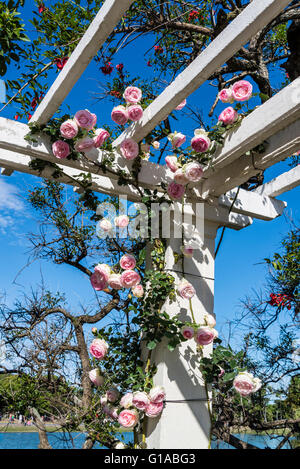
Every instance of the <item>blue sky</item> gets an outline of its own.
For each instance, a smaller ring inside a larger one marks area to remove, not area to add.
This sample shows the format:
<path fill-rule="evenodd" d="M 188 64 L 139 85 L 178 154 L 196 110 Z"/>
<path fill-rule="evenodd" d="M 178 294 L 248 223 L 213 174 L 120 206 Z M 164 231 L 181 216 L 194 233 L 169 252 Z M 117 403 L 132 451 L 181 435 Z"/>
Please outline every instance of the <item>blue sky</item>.
<path fill-rule="evenodd" d="M 26 239 L 26 233 L 37 231 L 38 227 L 36 216 L 26 202 L 27 191 L 38 183 L 38 178 L 16 172 L 10 177 L 0 176 L 0 254 L 1 258 L 0 281 L 0 291 L 7 294 L 7 302 L 11 303 L 21 292 L 41 282 L 41 274 L 47 286 L 54 291 L 61 290 L 65 292 L 72 305 L 93 298 L 93 293 L 88 280 L 84 275 L 67 266 L 56 266 L 44 261 L 32 264 L 25 268 L 29 254 L 29 245 Z M 298 188 L 279 197 L 288 203 L 285 215 L 270 222 L 255 220 L 252 225 L 240 231 L 226 229 L 222 245 L 216 260 L 215 307 L 218 323 L 218 330 L 226 332 L 225 322 L 234 317 L 239 308 L 240 300 L 253 291 L 264 287 L 266 268 L 262 263 L 263 258 L 271 256 L 274 251 L 280 249 L 280 242 L 290 228 L 289 220 L 299 221 L 299 201 L 300 189 Z M 107 123 L 111 125 L 110 113 L 112 106 L 111 102 L 104 100 L 97 102 L 93 95 L 100 92 L 107 79 L 99 70 L 97 65 L 92 62 L 67 98 L 65 104 L 70 106 L 71 113 L 87 108 L 98 115 L 98 126 Z M 134 76 L 138 75 L 150 80 L 154 70 L 147 66 L 149 55 L 144 57 L 144 51 L 152 46 L 151 36 L 140 39 L 138 43 L 133 43 L 116 57 L 112 65 L 123 62 L 125 69 Z M 208 84 L 204 84 L 188 99 L 188 103 L 193 103 L 193 107 L 202 111 L 206 117 L 215 97 L 216 89 Z M 184 133 L 191 138 L 196 124 L 182 111 L 177 114 L 179 119 L 173 129 Z M 289 169 L 288 162 L 284 161 L 267 170 L 264 178 L 268 180 Z M 2 117 L 13 118 L 18 108 L 15 104 L 1 113 Z M 285 74 L 276 72 L 272 75 L 275 88 L 283 80 Z M 32 15 L 32 2 L 26 2 L 25 15 L 27 19 Z M 214 121 L 225 105 L 220 102 L 216 109 Z M 10 79 L 17 72 L 12 69 L 5 78 Z M 55 78 L 57 72 L 53 72 L 51 79 Z"/>

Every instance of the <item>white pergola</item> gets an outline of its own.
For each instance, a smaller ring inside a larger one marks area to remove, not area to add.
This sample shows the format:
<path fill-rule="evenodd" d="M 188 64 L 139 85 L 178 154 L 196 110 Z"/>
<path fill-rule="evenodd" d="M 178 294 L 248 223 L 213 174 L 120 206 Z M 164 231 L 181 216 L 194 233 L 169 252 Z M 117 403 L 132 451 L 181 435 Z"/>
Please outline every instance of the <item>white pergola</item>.
<path fill-rule="evenodd" d="M 185 260 L 185 278 L 193 284 L 196 290 L 193 305 L 196 320 L 200 321 L 205 312 L 213 313 L 214 293 L 214 263 L 215 239 L 218 227 L 225 226 L 238 230 L 252 223 L 253 218 L 272 220 L 282 214 L 287 204 L 275 197 L 297 186 L 300 180 L 300 166 L 294 168 L 251 192 L 240 189 L 237 195 L 237 187 L 259 172 L 290 156 L 300 149 L 300 77 L 247 116 L 235 131 L 228 134 L 223 147 L 213 156 L 212 169 L 206 169 L 202 180 L 189 189 L 184 207 L 193 218 L 193 225 L 197 226 L 197 204 L 202 203 L 204 214 L 204 246 L 196 252 L 195 258 Z M 188 342 L 172 352 L 162 345 L 154 350 L 154 360 L 158 367 L 155 382 L 165 387 L 168 401 L 180 401 L 176 403 L 168 402 L 160 419 L 150 419 L 147 428 L 147 438 L 148 448 L 207 448 L 210 431 L 210 422 L 207 403 L 203 400 L 206 394 L 197 363 L 188 359 L 195 351 Z M 113 142 L 117 166 L 130 169 L 130 162 L 124 162 L 118 151 L 118 146 L 124 138 L 131 137 L 139 142 L 175 109 L 180 103 L 197 89 L 222 65 L 289 4 L 291 0 L 253 0 L 161 94 L 147 107 L 141 120 L 131 125 Z M 90 62 L 134 0 L 106 0 L 99 12 L 32 117 L 31 122 L 45 124 L 57 110 Z M 39 138 L 37 144 L 30 144 L 23 139 L 29 130 L 27 125 L 0 117 L 0 159 L 1 173 L 8 176 L 17 171 L 38 175 L 28 164 L 36 158 L 58 164 L 57 159 L 52 155 L 50 142 L 45 138 Z M 59 160 L 59 165 L 64 174 L 57 180 L 77 186 L 76 179 L 83 173 L 91 173 L 92 190 L 102 193 L 127 196 L 130 201 L 140 201 L 139 191 L 129 185 L 120 187 L 117 183 L 117 176 L 104 174 L 93 161 L 85 159 L 74 160 Z M 162 181 L 168 178 L 166 167 L 143 160 L 139 179 L 140 187 L 154 189 Z M 182 276 L 182 270 L 174 261 L 173 252 L 179 252 L 181 240 L 171 237 L 167 251 L 166 266 L 174 275 L 177 283 Z M 188 303 L 179 298 L 176 303 L 164 306 L 170 315 L 180 314 L 181 319 L 189 319 Z M 264 141 L 268 143 L 263 153 L 249 152 Z M 100 150 L 95 150 L 94 160 L 100 162 L 104 152 Z M 51 177 L 52 169 L 46 168 L 39 176 Z"/>

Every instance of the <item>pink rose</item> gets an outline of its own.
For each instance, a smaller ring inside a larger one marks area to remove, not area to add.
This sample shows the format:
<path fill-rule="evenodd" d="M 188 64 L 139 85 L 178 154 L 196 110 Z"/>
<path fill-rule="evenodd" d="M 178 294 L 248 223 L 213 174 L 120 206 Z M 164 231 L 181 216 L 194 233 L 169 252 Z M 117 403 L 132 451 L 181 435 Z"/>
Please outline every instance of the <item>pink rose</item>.
<path fill-rule="evenodd" d="M 238 113 L 232 107 L 228 107 L 221 113 L 219 117 L 219 121 L 223 122 L 224 126 L 225 125 L 233 124 L 238 118 Z"/>
<path fill-rule="evenodd" d="M 78 111 L 77 111 L 74 117 L 74 119 L 78 126 L 87 130 L 90 130 L 96 125 L 97 117 L 95 114 L 90 113 L 90 111 L 86 110 L 80 110 Z"/>
<path fill-rule="evenodd" d="M 123 96 L 127 103 L 131 104 L 135 104 L 140 102 L 142 97 L 142 92 L 139 88 L 132 86 L 125 88 L 125 90 Z"/>
<path fill-rule="evenodd" d="M 217 335 L 217 331 L 207 326 L 201 326 L 196 332 L 195 338 L 196 342 L 200 345 L 207 345 L 213 342 L 214 339 Z"/>
<path fill-rule="evenodd" d="M 144 293 L 144 290 L 142 285 L 140 284 L 137 285 L 132 288 L 132 293 L 135 297 L 139 298 L 143 297 Z"/>
<path fill-rule="evenodd" d="M 160 142 L 158 141 L 153 141 L 152 144 L 153 148 L 156 150 L 160 148 Z"/>
<path fill-rule="evenodd" d="M 221 367 L 219 366 L 220 371 L 218 375 L 218 378 L 220 378 L 225 374 L 225 370 Z"/>
<path fill-rule="evenodd" d="M 120 151 L 123 157 L 128 160 L 132 160 L 138 156 L 139 152 L 139 147 L 137 143 L 132 139 L 128 138 L 124 140 L 123 141 L 120 146 Z"/>
<path fill-rule="evenodd" d="M 114 219 L 114 222 L 115 226 L 122 228 L 124 228 L 128 226 L 129 222 L 129 217 L 126 215 L 120 215 Z"/>
<path fill-rule="evenodd" d="M 121 279 L 123 287 L 126 288 L 130 288 L 135 286 L 140 283 L 141 279 L 139 274 L 136 272 L 132 270 L 125 270 L 121 275 Z"/>
<path fill-rule="evenodd" d="M 103 359 L 107 354 L 109 346 L 108 345 L 103 339 L 94 339 L 91 344 L 90 347 L 90 352 L 93 357 L 99 360 Z"/>
<path fill-rule="evenodd" d="M 137 121 L 141 119 L 143 115 L 143 109 L 140 105 L 136 104 L 129 106 L 127 110 L 128 116 L 128 118 L 132 121 Z"/>
<path fill-rule="evenodd" d="M 93 384 L 98 387 L 103 385 L 104 383 L 104 379 L 100 372 L 98 368 L 94 369 L 89 372 L 89 377 Z"/>
<path fill-rule="evenodd" d="M 214 328 L 216 325 L 216 321 L 213 315 L 208 313 L 205 313 L 204 316 L 204 320 L 207 325 L 212 328 Z"/>
<path fill-rule="evenodd" d="M 105 232 L 108 232 L 112 230 L 112 225 L 110 221 L 104 218 L 105 219 L 102 219 L 99 223 L 100 228 Z"/>
<path fill-rule="evenodd" d="M 167 189 L 167 192 L 171 199 L 178 200 L 182 198 L 184 194 L 185 190 L 185 188 L 184 186 L 173 181 L 173 182 L 170 183 Z"/>
<path fill-rule="evenodd" d="M 113 121 L 119 125 L 124 125 L 127 123 L 128 119 L 128 115 L 127 111 L 125 107 L 121 105 L 114 107 L 111 113 L 111 117 Z"/>
<path fill-rule="evenodd" d="M 220 91 L 218 97 L 219 95 L 219 100 L 224 103 L 233 103 L 234 101 L 232 94 L 232 88 L 228 88 Z"/>
<path fill-rule="evenodd" d="M 80 152 L 84 152 L 90 150 L 90 149 L 95 147 L 95 143 L 93 139 L 89 137 L 85 137 L 80 139 L 76 142 L 74 147 L 76 151 Z"/>
<path fill-rule="evenodd" d="M 63 137 L 69 139 L 75 138 L 78 132 L 78 127 L 75 121 L 71 119 L 69 119 L 61 124 L 60 128 L 60 132 Z"/>
<path fill-rule="evenodd" d="M 187 101 L 186 100 L 185 98 L 175 109 L 176 110 L 180 110 L 184 108 L 182 107 L 185 107 Z"/>
<path fill-rule="evenodd" d="M 253 87 L 251 83 L 245 80 L 241 80 L 233 84 L 232 88 L 232 92 L 233 98 L 237 101 L 241 102 L 246 101 L 250 99 L 252 95 Z"/>
<path fill-rule="evenodd" d="M 126 409 L 121 411 L 118 417 L 118 421 L 121 426 L 127 428 L 132 428 L 138 423 L 139 419 L 139 415 L 137 410 L 135 409 Z"/>
<path fill-rule="evenodd" d="M 204 134 L 200 134 L 194 136 L 191 141 L 191 145 L 194 151 L 198 153 L 203 153 L 207 151 L 210 147 L 211 146 L 211 142 L 208 136 Z"/>
<path fill-rule="evenodd" d="M 195 294 L 195 290 L 192 284 L 190 283 L 186 280 L 182 280 L 179 285 L 178 288 L 178 292 L 180 296 L 184 299 L 191 299 Z"/>
<path fill-rule="evenodd" d="M 173 148 L 179 148 L 186 140 L 186 136 L 183 134 L 179 132 L 174 132 L 174 133 L 169 135 L 168 137 L 171 142 Z"/>
<path fill-rule="evenodd" d="M 160 386 L 156 386 L 152 388 L 149 393 L 149 397 L 151 402 L 157 404 L 163 402 L 165 399 L 166 395 L 164 387 Z"/>
<path fill-rule="evenodd" d="M 113 403 L 117 401 L 119 397 L 119 393 L 120 394 L 117 388 L 111 388 L 106 392 L 106 396 L 108 400 L 109 401 Z"/>
<path fill-rule="evenodd" d="M 180 248 L 183 255 L 188 258 L 192 258 L 193 256 L 194 249 L 190 246 L 188 245 L 184 245 L 186 246 L 181 246 L 181 248 Z"/>
<path fill-rule="evenodd" d="M 154 418 L 160 415 L 163 409 L 163 402 L 156 403 L 150 402 L 146 408 L 145 413 L 146 416 L 150 418 Z"/>
<path fill-rule="evenodd" d="M 120 263 L 121 268 L 125 270 L 130 270 L 134 269 L 136 265 L 136 261 L 134 256 L 129 254 L 126 254 L 122 256 L 119 263 Z"/>
<path fill-rule="evenodd" d="M 55 157 L 62 159 L 67 157 L 70 153 L 70 149 L 69 144 L 61 140 L 57 140 L 57 141 L 53 143 L 52 147 L 52 151 Z"/>
<path fill-rule="evenodd" d="M 181 332 L 184 338 L 187 339 L 191 339 L 193 338 L 195 333 L 194 329 L 190 326 L 183 326 L 181 330 Z"/>
<path fill-rule="evenodd" d="M 123 288 L 123 286 L 121 280 L 121 275 L 119 274 L 111 274 L 108 280 L 108 285 L 113 289 L 114 289 L 118 290 Z"/>
<path fill-rule="evenodd" d="M 179 168 L 174 174 L 174 181 L 178 184 L 185 185 L 189 183 L 189 179 L 187 178 L 185 173 L 184 173 L 182 168 Z"/>
<path fill-rule="evenodd" d="M 106 279 L 103 275 L 102 273 L 95 271 L 95 272 L 91 274 L 90 279 L 92 286 L 96 291 L 101 291 L 107 288 L 108 283 Z"/>
<path fill-rule="evenodd" d="M 239 373 L 235 378 L 233 382 L 233 385 L 237 392 L 239 392 L 242 396 L 246 396 L 250 394 L 254 391 L 255 387 L 255 382 L 254 384 L 253 379 L 252 375 L 251 375 L 246 372 L 242 373 Z"/>
<path fill-rule="evenodd" d="M 99 264 L 94 267 L 95 272 L 99 272 L 107 282 L 111 274 L 111 267 L 106 264 Z"/>
<path fill-rule="evenodd" d="M 94 145 L 97 148 L 101 147 L 104 143 L 109 137 L 110 136 L 109 132 L 104 129 L 100 128 L 101 129 L 97 129 L 95 133 L 96 134 L 94 138 L 93 137 Z"/>
<path fill-rule="evenodd" d="M 166 163 L 168 167 L 172 172 L 176 172 L 179 167 L 180 167 L 176 156 L 167 156 L 165 159 Z"/>
<path fill-rule="evenodd" d="M 133 395 L 132 403 L 137 409 L 141 410 L 145 410 L 147 406 L 150 402 L 148 395 L 144 392 L 137 391 L 139 392 L 134 392 Z"/>
<path fill-rule="evenodd" d="M 120 406 L 125 408 L 129 408 L 132 405 L 133 393 L 129 392 L 130 393 L 126 393 L 121 399 L 120 402 Z"/>
<path fill-rule="evenodd" d="M 197 162 L 191 162 L 185 165 L 184 164 L 183 170 L 185 175 L 188 180 L 189 181 L 193 182 L 197 182 L 202 178 L 203 174 L 203 170 L 201 165 Z"/>

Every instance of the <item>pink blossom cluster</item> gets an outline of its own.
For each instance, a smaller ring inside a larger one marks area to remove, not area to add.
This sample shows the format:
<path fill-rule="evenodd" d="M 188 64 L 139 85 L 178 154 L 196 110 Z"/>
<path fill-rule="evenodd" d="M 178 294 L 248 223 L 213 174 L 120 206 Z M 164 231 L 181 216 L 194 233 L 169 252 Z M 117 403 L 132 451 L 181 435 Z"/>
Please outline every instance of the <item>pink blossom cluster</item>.
<path fill-rule="evenodd" d="M 55 157 L 62 159 L 70 155 L 71 151 L 70 142 L 64 141 L 67 140 L 72 140 L 74 145 L 74 149 L 79 152 L 86 153 L 92 149 L 101 147 L 110 135 L 108 131 L 102 128 L 94 129 L 97 121 L 97 116 L 86 109 L 77 111 L 73 119 L 69 119 L 63 122 L 60 127 L 60 133 L 64 140 L 61 139 L 54 142 L 52 146 L 52 151 Z M 78 138 L 79 130 L 80 132 L 80 138 Z"/>
<path fill-rule="evenodd" d="M 203 174 L 203 169 L 201 164 L 195 161 L 190 162 L 182 166 L 176 156 L 172 155 L 168 155 L 165 159 L 167 165 L 173 174 L 173 181 L 168 185 L 167 190 L 169 197 L 174 200 L 178 200 L 182 198 L 185 192 L 185 188 L 188 183 L 193 182 L 198 182 L 201 178 Z"/>
<path fill-rule="evenodd" d="M 261 385 L 261 380 L 258 378 L 254 378 L 254 376 L 250 373 L 245 371 L 238 374 L 235 378 L 233 382 L 233 386 L 238 393 L 245 397 L 255 392 L 260 389 Z"/>
<path fill-rule="evenodd" d="M 204 346 L 211 344 L 216 337 L 218 337 L 218 333 L 215 328 L 216 322 L 214 316 L 205 312 L 203 323 L 198 325 L 195 324 L 191 325 L 184 325 L 181 330 L 181 333 L 185 339 L 189 340 L 190 339 L 194 339 L 198 345 Z"/>
<path fill-rule="evenodd" d="M 128 289 L 130 288 L 133 295 L 139 298 L 144 295 L 144 290 L 141 284 L 141 276 L 134 270 L 136 266 L 136 260 L 134 256 L 130 254 L 124 254 L 119 261 L 120 268 L 124 271 L 118 273 L 114 272 L 107 264 L 100 264 L 96 265 L 93 272 L 90 277 L 91 284 L 96 291 L 100 291 L 104 290 L 108 287 L 117 290 L 124 288 Z"/>
<path fill-rule="evenodd" d="M 253 87 L 251 83 L 245 80 L 241 80 L 234 83 L 231 87 L 223 89 L 219 93 L 219 99 L 224 103 L 228 103 L 232 104 L 236 101 L 241 102 L 248 101 L 252 95 Z M 225 126 L 230 125 L 236 122 L 239 116 L 237 112 L 234 108 L 230 106 L 223 110 L 219 117 L 219 122 L 222 122 Z"/>
<path fill-rule="evenodd" d="M 126 102 L 125 106 L 121 105 L 114 107 L 111 113 L 111 117 L 114 122 L 119 125 L 125 125 L 129 121 L 135 122 L 140 120 L 143 115 L 143 107 L 139 104 L 142 98 L 142 90 L 134 86 L 130 86 L 125 89 L 123 96 Z"/>

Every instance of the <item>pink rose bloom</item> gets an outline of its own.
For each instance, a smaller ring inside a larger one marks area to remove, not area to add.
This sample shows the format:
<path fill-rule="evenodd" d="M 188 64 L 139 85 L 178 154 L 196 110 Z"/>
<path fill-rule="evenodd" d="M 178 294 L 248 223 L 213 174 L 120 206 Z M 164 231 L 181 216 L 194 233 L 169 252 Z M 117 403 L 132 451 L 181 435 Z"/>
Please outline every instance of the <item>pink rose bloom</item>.
<path fill-rule="evenodd" d="M 112 225 L 110 221 L 104 218 L 105 219 L 102 219 L 99 223 L 100 228 L 105 232 L 108 232 L 112 230 Z"/>
<path fill-rule="evenodd" d="M 185 107 L 187 101 L 186 100 L 185 98 L 175 109 L 176 110 L 180 110 L 184 108 L 182 107 Z"/>
<path fill-rule="evenodd" d="M 121 275 L 119 274 L 111 274 L 108 280 L 108 285 L 113 289 L 114 289 L 118 290 L 123 288 L 123 286 L 121 280 Z"/>
<path fill-rule="evenodd" d="M 90 150 L 90 149 L 95 147 L 95 143 L 93 139 L 89 137 L 85 137 L 81 139 L 80 139 L 76 142 L 74 147 L 76 151 L 80 152 L 84 152 Z"/>
<path fill-rule="evenodd" d="M 92 286 L 96 291 L 101 291 L 107 288 L 108 283 L 106 279 L 103 275 L 103 274 L 97 271 L 95 271 L 95 272 L 91 274 L 90 279 Z"/>
<path fill-rule="evenodd" d="M 122 228 L 124 228 L 128 226 L 129 222 L 129 217 L 126 215 L 120 215 L 114 219 L 114 222 L 115 226 Z"/>
<path fill-rule="evenodd" d="M 90 352 L 93 357 L 100 360 L 104 358 L 107 354 L 109 346 L 108 345 L 103 339 L 94 339 L 91 344 L 90 347 Z"/>
<path fill-rule="evenodd" d="M 106 396 L 108 400 L 109 401 L 113 403 L 117 401 L 119 397 L 119 393 L 120 394 L 117 388 L 111 388 L 106 392 Z"/>
<path fill-rule="evenodd" d="M 125 107 L 121 105 L 114 107 L 111 113 L 111 117 L 113 121 L 119 125 L 124 125 L 127 123 L 128 119 L 128 115 L 127 111 Z"/>
<path fill-rule="evenodd" d="M 137 121 L 141 119 L 143 115 L 143 109 L 140 105 L 136 104 L 135 104 L 133 105 L 132 105 L 127 108 L 128 118 L 132 121 Z"/>
<path fill-rule="evenodd" d="M 101 129 L 97 129 L 95 133 L 96 134 L 94 138 L 93 137 L 94 145 L 97 148 L 101 147 L 104 143 L 109 137 L 110 135 L 108 131 L 104 129 L 100 128 Z"/>
<path fill-rule="evenodd" d="M 179 148 L 186 140 L 186 136 L 183 134 L 179 132 L 174 132 L 176 133 L 172 134 L 168 137 L 170 140 L 173 148 Z"/>
<path fill-rule="evenodd" d="M 224 103 L 233 103 L 234 101 L 232 94 L 232 88 L 228 88 L 220 91 L 218 97 L 219 95 L 219 100 Z"/>
<path fill-rule="evenodd" d="M 97 116 L 89 111 L 87 110 L 81 110 L 77 111 L 74 117 L 74 119 L 78 126 L 87 130 L 91 130 L 95 125 L 97 120 Z"/>
<path fill-rule="evenodd" d="M 127 428 L 132 428 L 138 423 L 139 419 L 139 415 L 137 410 L 135 409 L 126 409 L 121 411 L 118 417 L 118 421 L 121 426 Z"/>
<path fill-rule="evenodd" d="M 251 83 L 245 80 L 241 80 L 233 84 L 232 88 L 232 92 L 233 98 L 237 101 L 241 102 L 246 101 L 250 99 L 252 95 L 253 87 Z"/>
<path fill-rule="evenodd" d="M 190 326 L 183 326 L 181 330 L 181 332 L 184 338 L 187 339 L 191 339 L 193 338 L 195 333 L 194 329 Z"/>
<path fill-rule="evenodd" d="M 111 267 L 106 264 L 99 264 L 94 267 L 95 272 L 98 272 L 101 273 L 107 282 L 111 274 Z"/>
<path fill-rule="evenodd" d="M 246 396 L 254 392 L 255 386 L 252 375 L 249 374 L 245 372 L 246 373 L 239 373 L 235 378 L 233 382 L 233 385 L 237 392 L 239 392 L 242 396 Z"/>
<path fill-rule="evenodd" d="M 210 327 L 213 328 L 216 326 L 216 321 L 213 315 L 208 313 L 205 313 L 204 316 L 205 323 Z"/>
<path fill-rule="evenodd" d="M 184 194 L 185 190 L 185 188 L 182 184 L 178 184 L 174 181 L 170 183 L 167 189 L 167 192 L 171 199 L 178 200 L 182 198 Z"/>
<path fill-rule="evenodd" d="M 154 418 L 160 415 L 163 409 L 163 402 L 156 403 L 150 402 L 147 407 L 145 411 L 145 415 L 150 418 Z"/>
<path fill-rule="evenodd" d="M 200 134 L 194 136 L 191 141 L 191 145 L 194 151 L 198 153 L 202 153 L 207 152 L 211 145 L 211 142 L 208 136 L 204 134 Z"/>
<path fill-rule="evenodd" d="M 57 140 L 57 141 L 53 143 L 52 147 L 52 151 L 55 157 L 62 159 L 67 157 L 70 153 L 70 149 L 69 144 L 61 140 Z"/>
<path fill-rule="evenodd" d="M 178 292 L 180 296 L 184 299 L 191 299 L 195 294 L 195 290 L 192 284 L 190 283 L 186 280 L 182 280 L 179 285 L 178 288 Z"/>
<path fill-rule="evenodd" d="M 126 270 L 121 274 L 121 278 L 122 284 L 124 288 L 131 288 L 135 286 L 140 283 L 141 279 L 139 274 L 133 270 Z"/>
<path fill-rule="evenodd" d="M 203 174 L 203 170 L 201 164 L 197 162 L 191 162 L 187 164 L 186 164 L 183 169 L 185 175 L 188 180 L 189 181 L 193 182 L 197 182 L 202 178 Z"/>
<path fill-rule="evenodd" d="M 139 298 L 143 297 L 144 293 L 144 290 L 142 285 L 140 284 L 137 285 L 132 288 L 132 293 L 135 297 Z"/>
<path fill-rule="evenodd" d="M 228 107 L 221 113 L 219 117 L 219 121 L 223 122 L 224 126 L 225 125 L 233 124 L 238 118 L 238 113 L 232 107 Z"/>
<path fill-rule="evenodd" d="M 150 402 L 150 400 L 147 394 L 147 393 L 139 391 L 138 392 L 134 392 L 133 395 L 132 403 L 137 409 L 141 410 L 145 410 L 147 406 Z"/>
<path fill-rule="evenodd" d="M 189 183 L 189 179 L 187 178 L 185 173 L 184 173 L 182 168 L 179 168 L 174 174 L 174 181 L 178 184 L 185 185 Z"/>
<path fill-rule="evenodd" d="M 156 150 L 160 148 L 160 142 L 158 141 L 153 141 L 152 144 L 153 148 Z"/>
<path fill-rule="evenodd" d="M 74 120 L 70 119 L 61 124 L 60 128 L 60 132 L 63 137 L 69 139 L 75 138 L 78 132 L 78 126 Z"/>
<path fill-rule="evenodd" d="M 188 258 L 192 258 L 193 256 L 194 249 L 190 246 L 188 245 L 184 245 L 186 246 L 181 246 L 181 248 L 180 248 L 183 255 Z"/>
<path fill-rule="evenodd" d="M 124 139 L 120 146 L 120 151 L 123 157 L 128 160 L 132 160 L 138 156 L 139 152 L 139 147 L 137 143 L 132 139 L 130 138 L 126 138 L 128 139 Z"/>
<path fill-rule="evenodd" d="M 216 336 L 216 331 L 213 329 L 207 326 L 201 326 L 196 332 L 195 338 L 196 342 L 200 345 L 207 345 L 213 342 L 213 341 Z"/>
<path fill-rule="evenodd" d="M 138 88 L 133 86 L 130 86 L 125 89 L 123 96 L 127 103 L 131 104 L 135 104 L 140 102 L 142 97 L 142 93 L 141 89 Z"/>
<path fill-rule="evenodd" d="M 172 172 L 176 172 L 179 168 L 179 164 L 176 156 L 167 156 L 165 159 L 166 163 L 168 167 Z"/>
<path fill-rule="evenodd" d="M 120 402 L 120 406 L 126 408 L 130 408 L 128 407 L 132 406 L 133 393 L 129 392 L 130 393 L 126 393 L 121 399 Z"/>
<path fill-rule="evenodd" d="M 89 377 L 93 384 L 98 387 L 103 385 L 104 383 L 104 379 L 100 372 L 98 368 L 94 369 L 89 372 Z"/>
<path fill-rule="evenodd" d="M 163 402 L 166 396 L 165 390 L 164 387 L 160 386 L 156 386 L 152 388 L 149 393 L 149 397 L 151 402 L 157 404 Z"/>
<path fill-rule="evenodd" d="M 126 254 L 122 256 L 119 263 L 120 263 L 121 268 L 125 270 L 132 270 L 134 269 L 136 265 L 136 261 L 134 256 L 129 254 Z"/>

